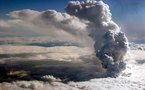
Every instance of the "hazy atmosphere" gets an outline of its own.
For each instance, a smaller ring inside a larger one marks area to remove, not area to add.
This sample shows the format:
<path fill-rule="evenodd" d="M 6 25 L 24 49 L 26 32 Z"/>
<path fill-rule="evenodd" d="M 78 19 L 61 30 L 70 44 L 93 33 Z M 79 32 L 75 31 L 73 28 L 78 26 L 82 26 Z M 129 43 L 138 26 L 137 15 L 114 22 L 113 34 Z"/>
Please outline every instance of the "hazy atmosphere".
<path fill-rule="evenodd" d="M 0 90 L 70 90 L 139 90 L 145 90 L 145 75 L 144 77 L 145 71 L 144 72 L 145 64 L 145 29 L 144 25 L 145 21 L 144 17 L 145 13 L 145 1 L 141 0 L 140 1 L 134 0 L 85 0 L 72 1 L 68 0 L 0 0 Z"/>

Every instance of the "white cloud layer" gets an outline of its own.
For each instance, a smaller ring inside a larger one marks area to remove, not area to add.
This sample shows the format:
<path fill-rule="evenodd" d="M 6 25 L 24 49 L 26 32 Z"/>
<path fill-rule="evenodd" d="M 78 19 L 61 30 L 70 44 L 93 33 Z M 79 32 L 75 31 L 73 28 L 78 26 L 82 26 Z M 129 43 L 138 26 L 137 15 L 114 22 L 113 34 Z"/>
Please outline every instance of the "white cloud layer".
<path fill-rule="evenodd" d="M 134 43 L 133 45 L 130 52 L 130 57 L 129 55 L 126 59 L 127 64 L 127 68 L 121 76 L 117 78 L 102 78 L 94 79 L 87 81 L 75 82 L 71 81 L 65 84 L 61 82 L 62 81 L 58 78 L 53 77 L 55 76 L 48 75 L 42 76 L 43 80 L 47 80 L 52 82 L 47 82 L 34 80 L 28 81 L 17 81 L 10 83 L 6 82 L 2 83 L 0 83 L 0 90 L 14 90 L 12 89 L 21 90 L 61 90 L 59 89 L 66 90 L 102 90 L 126 90 L 124 89 L 131 90 L 135 90 L 133 89 L 140 90 L 144 90 L 145 88 L 145 75 L 144 77 L 145 71 L 144 69 L 145 65 L 145 57 L 142 56 L 145 54 L 145 51 L 139 50 L 137 50 L 139 46 L 139 45 L 134 46 Z"/>
<path fill-rule="evenodd" d="M 78 62 L 81 61 L 80 57 L 83 57 L 89 55 L 91 56 L 94 52 L 92 49 L 88 48 L 82 48 L 75 46 L 62 46 L 48 47 L 32 46 L 27 46 L 23 45 L 19 46 L 7 45 L 0 45 L 0 55 L 3 57 L 2 55 L 7 55 L 7 57 L 3 58 L 0 59 L 4 59 L 0 61 L 0 62 L 4 62 L 8 60 L 8 59 L 11 60 L 20 60 L 18 59 L 25 60 L 43 60 L 47 59 L 51 60 L 66 61 L 71 62 L 69 61 L 74 61 Z M 23 57 L 19 57 L 19 55 L 21 56 Z"/>

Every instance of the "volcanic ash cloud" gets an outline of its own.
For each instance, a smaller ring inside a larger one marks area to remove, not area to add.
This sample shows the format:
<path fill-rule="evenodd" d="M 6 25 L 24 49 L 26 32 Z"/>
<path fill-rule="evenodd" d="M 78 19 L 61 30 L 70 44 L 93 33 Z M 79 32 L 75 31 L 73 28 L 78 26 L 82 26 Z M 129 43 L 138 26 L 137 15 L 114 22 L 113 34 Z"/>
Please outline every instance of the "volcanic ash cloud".
<path fill-rule="evenodd" d="M 89 32 L 89 36 L 92 37 L 95 42 L 94 46 L 96 54 L 96 56 L 100 58 L 101 61 L 102 59 L 102 66 L 107 69 L 107 76 L 115 77 L 119 75 L 121 71 L 125 69 L 125 63 L 123 63 L 123 59 L 125 54 L 126 54 L 128 46 L 127 41 L 127 39 L 123 32 L 120 31 L 120 29 L 116 23 L 112 21 L 112 16 L 109 9 L 109 6 L 105 4 L 101 1 L 97 2 L 98 1 L 93 1 L 81 2 L 75 1 L 77 2 L 71 1 L 65 9 L 68 14 L 73 15 L 81 19 L 86 20 L 88 21 L 87 25 L 87 31 Z"/>
<path fill-rule="evenodd" d="M 8 14 L 10 16 L 14 18 L 19 19 L 24 23 L 28 23 L 33 25 L 34 27 L 41 28 L 41 30 L 45 29 L 47 33 L 51 34 L 49 33 L 55 34 L 54 32 L 61 34 L 62 31 L 74 36 L 78 40 L 85 40 L 90 43 L 90 39 L 87 39 L 91 37 L 95 43 L 94 46 L 96 54 L 97 57 L 102 61 L 102 65 L 107 71 L 107 76 L 115 77 L 119 75 L 121 71 L 125 69 L 125 64 L 123 61 L 125 55 L 127 51 L 128 46 L 128 42 L 126 37 L 122 31 L 121 33 L 119 26 L 113 21 L 112 20 L 112 14 L 110 13 L 109 6 L 101 1 L 89 1 L 83 2 L 75 1 L 71 1 L 67 6 L 65 9 L 66 13 L 61 13 L 54 10 L 49 10 L 41 12 L 36 11 L 27 9 L 25 10 L 15 11 Z"/>

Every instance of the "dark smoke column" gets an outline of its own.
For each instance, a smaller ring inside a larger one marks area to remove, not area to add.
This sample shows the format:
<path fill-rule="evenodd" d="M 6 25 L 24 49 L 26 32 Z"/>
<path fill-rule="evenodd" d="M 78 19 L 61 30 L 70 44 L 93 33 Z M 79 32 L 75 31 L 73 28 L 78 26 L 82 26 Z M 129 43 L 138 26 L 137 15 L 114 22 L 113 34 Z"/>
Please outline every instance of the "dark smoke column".
<path fill-rule="evenodd" d="M 109 6 L 101 1 L 89 1 L 83 2 L 75 1 L 71 1 L 65 9 L 68 14 L 75 16 L 83 20 L 88 25 L 87 28 L 88 33 L 89 31 L 89 36 L 92 37 L 95 42 L 94 46 L 96 54 L 96 56 L 102 61 L 102 65 L 105 69 L 106 67 L 107 73 L 106 71 L 107 76 L 112 77 L 117 77 L 121 72 L 121 71 L 125 69 L 125 63 L 123 63 L 123 60 L 128 48 L 128 42 L 126 37 L 123 32 L 120 31 L 120 29 L 116 23 L 112 21 L 112 14 L 110 13 Z"/>

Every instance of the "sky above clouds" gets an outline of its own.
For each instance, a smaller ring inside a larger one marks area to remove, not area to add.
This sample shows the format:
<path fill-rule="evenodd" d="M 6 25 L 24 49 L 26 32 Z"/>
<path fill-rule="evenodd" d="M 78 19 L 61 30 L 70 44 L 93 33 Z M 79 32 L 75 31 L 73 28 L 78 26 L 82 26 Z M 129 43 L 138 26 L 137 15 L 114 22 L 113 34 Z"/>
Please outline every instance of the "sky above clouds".
<path fill-rule="evenodd" d="M 127 35 L 129 39 L 130 40 L 145 40 L 145 32 L 144 28 L 145 21 L 144 17 L 145 13 L 144 8 L 145 10 L 145 1 L 143 0 L 102 0 L 110 6 L 110 8 L 112 15 L 113 20 L 121 27 L 122 31 L 124 31 Z M 69 0 L 0 0 L 0 20 L 4 20 L 11 19 L 11 18 L 5 15 L 13 11 L 25 9 L 30 9 L 38 11 L 45 11 L 49 9 L 53 9 L 59 12 L 65 12 L 64 9 L 66 6 Z M 26 31 L 30 33 L 33 33 L 33 31 L 26 30 L 25 29 L 24 33 L 22 34 L 29 34 L 27 33 L 25 32 L 25 31 Z M 14 32 L 21 32 L 19 33 L 17 34 L 21 34 L 22 29 L 21 31 L 17 30 L 14 30 Z M 4 32 L 5 31 L 1 29 L 0 31 Z M 0 24 L 0 26 L 3 25 L 5 24 Z M 35 34 L 30 34 L 30 36 L 33 35 Z M 78 1 L 82 1 L 84 0 L 80 0 Z M 7 31 L 9 31 L 8 29 Z M 10 32 L 12 32 L 11 30 Z"/>

